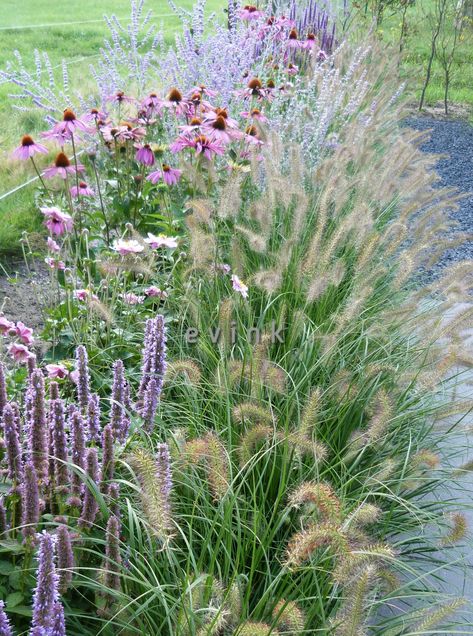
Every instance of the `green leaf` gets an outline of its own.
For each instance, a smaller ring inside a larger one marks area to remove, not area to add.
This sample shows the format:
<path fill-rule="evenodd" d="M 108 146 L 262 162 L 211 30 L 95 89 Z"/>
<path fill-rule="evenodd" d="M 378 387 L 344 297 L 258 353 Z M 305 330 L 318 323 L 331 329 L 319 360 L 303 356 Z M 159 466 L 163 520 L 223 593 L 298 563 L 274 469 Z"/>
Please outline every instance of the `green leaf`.
<path fill-rule="evenodd" d="M 24 599 L 23 593 L 19 592 L 13 592 L 8 595 L 6 599 L 6 604 L 9 610 L 14 607 L 19 605 Z"/>
<path fill-rule="evenodd" d="M 12 573 L 15 569 L 15 566 L 9 561 L 0 561 L 0 574 L 3 575 L 8 575 Z"/>

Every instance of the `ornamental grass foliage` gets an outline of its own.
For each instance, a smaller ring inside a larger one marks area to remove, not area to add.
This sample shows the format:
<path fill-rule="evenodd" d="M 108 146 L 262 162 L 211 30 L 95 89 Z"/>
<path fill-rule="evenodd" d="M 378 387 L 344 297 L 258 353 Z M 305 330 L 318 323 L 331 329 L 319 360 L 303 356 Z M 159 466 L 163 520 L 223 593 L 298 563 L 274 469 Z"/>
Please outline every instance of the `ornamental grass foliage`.
<path fill-rule="evenodd" d="M 100 97 L 90 108 L 81 97 L 56 118 L 52 88 L 49 128 L 38 141 L 26 134 L 15 154 L 38 172 L 37 207 L 46 227 L 43 251 L 38 255 L 24 236 L 25 259 L 44 258 L 52 276 L 44 329 L 40 336 L 22 323 L 0 316 L 6 363 L 0 364 L 1 460 L 4 478 L 0 506 L 0 634 L 85 635 L 251 635 L 324 633 L 338 635 L 436 633 L 449 627 L 464 600 L 445 595 L 438 584 L 452 548 L 467 535 L 466 520 L 452 498 L 427 498 L 451 477 L 435 421 L 465 411 L 465 404 L 446 405 L 438 396 L 451 366 L 468 360 L 460 339 L 471 309 L 446 322 L 443 316 L 471 287 L 471 263 L 455 264 L 425 288 L 416 283 L 416 272 L 430 267 L 439 253 L 464 237 L 445 235 L 446 212 L 456 205 L 456 194 L 437 185 L 432 158 L 420 152 L 421 135 L 398 127 L 404 104 L 390 60 L 372 43 L 336 39 L 335 19 L 312 3 L 265 7 L 228 5 L 228 25 L 206 25 L 203 2 L 183 15 L 183 35 L 157 57 L 159 38 L 143 53 L 136 39 L 144 3 L 132 3 L 131 55 L 126 55 L 117 20 L 109 22 L 116 34 L 96 70 Z M 161 72 L 160 90 L 154 90 L 156 66 Z M 124 81 L 129 64 L 136 82 Z"/>

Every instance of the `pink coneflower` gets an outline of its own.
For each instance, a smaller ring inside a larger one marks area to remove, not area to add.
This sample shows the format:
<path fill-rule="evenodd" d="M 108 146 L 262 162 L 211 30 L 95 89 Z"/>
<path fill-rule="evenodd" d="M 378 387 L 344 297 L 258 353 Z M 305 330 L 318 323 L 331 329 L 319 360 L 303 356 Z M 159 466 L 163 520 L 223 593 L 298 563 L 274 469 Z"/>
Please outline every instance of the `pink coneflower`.
<path fill-rule="evenodd" d="M 112 95 L 110 95 L 106 97 L 106 101 L 113 102 L 119 104 L 128 103 L 132 103 L 136 100 L 132 97 L 126 96 L 124 92 L 122 91 L 118 91 Z"/>
<path fill-rule="evenodd" d="M 316 37 L 314 33 L 308 33 L 306 40 L 302 42 L 302 48 L 310 51 L 317 45 L 317 41 Z"/>
<path fill-rule="evenodd" d="M 201 135 L 194 137 L 189 137 L 186 135 L 180 135 L 176 141 L 171 145 L 170 150 L 173 152 L 179 152 L 185 148 L 193 148 L 196 152 L 196 154 L 203 154 L 207 159 L 211 160 L 214 155 L 224 155 L 224 148 L 222 144 L 219 140 L 213 140 L 208 137 Z"/>
<path fill-rule="evenodd" d="M 154 165 L 155 161 L 155 157 L 153 152 L 149 144 L 145 144 L 143 147 L 139 148 L 135 155 L 135 159 L 140 163 L 146 166 L 150 166 Z"/>
<path fill-rule="evenodd" d="M 258 136 L 258 131 L 255 125 L 249 125 L 245 130 L 245 138 L 246 142 L 255 145 L 261 145 L 263 144 L 262 140 L 260 140 Z"/>
<path fill-rule="evenodd" d="M 49 251 L 52 252 L 56 253 L 60 252 L 60 248 L 61 249 L 59 245 L 53 238 L 49 236 L 47 240 L 47 246 Z"/>
<path fill-rule="evenodd" d="M 181 177 L 182 171 L 178 169 L 172 168 L 166 164 L 163 163 L 162 170 L 158 170 L 151 173 L 147 176 L 147 180 L 155 184 L 161 180 L 169 186 L 177 184 Z"/>
<path fill-rule="evenodd" d="M 256 77 L 250 80 L 247 85 L 246 89 L 236 91 L 236 95 L 246 98 L 252 98 L 256 97 L 260 99 L 267 97 L 266 91 L 263 87 L 261 80 Z"/>
<path fill-rule="evenodd" d="M 226 275 L 230 274 L 231 270 L 231 268 L 229 264 L 224 263 L 220 263 L 215 265 L 215 270 L 224 274 L 225 275 Z"/>
<path fill-rule="evenodd" d="M 108 116 L 104 111 L 101 111 L 97 108 L 91 108 L 89 112 L 82 117 L 82 120 L 89 123 L 94 123 L 98 125 L 100 122 L 104 122 Z"/>
<path fill-rule="evenodd" d="M 213 121 L 219 117 L 222 117 L 225 121 L 227 127 L 230 128 L 238 129 L 238 122 L 234 119 L 233 119 L 228 116 L 228 112 L 226 108 L 219 108 L 214 109 L 205 113 L 205 123 L 206 125 L 209 121 Z"/>
<path fill-rule="evenodd" d="M 40 208 L 41 213 L 45 216 L 45 220 L 44 225 L 47 227 L 51 234 L 58 236 L 71 231 L 73 227 L 73 218 L 68 214 L 63 212 L 57 207 L 45 208 Z"/>
<path fill-rule="evenodd" d="M 176 88 L 172 88 L 169 92 L 167 96 L 165 101 L 163 101 L 163 105 L 168 108 L 174 110 L 177 115 L 185 114 L 188 109 L 188 105 L 183 99 L 182 93 Z"/>
<path fill-rule="evenodd" d="M 225 144 L 231 143 L 235 139 L 241 138 L 241 132 L 230 128 L 228 128 L 225 117 L 218 116 L 213 120 L 208 122 L 205 127 L 205 131 L 207 132 L 209 137 L 213 140 L 217 140 Z"/>
<path fill-rule="evenodd" d="M 183 125 L 179 126 L 179 129 L 187 133 L 194 133 L 199 130 L 202 126 L 203 122 L 202 121 L 199 117 L 193 117 L 189 122 L 187 125 Z"/>
<path fill-rule="evenodd" d="M 63 379 L 67 377 L 69 373 L 65 366 L 60 364 L 47 364 L 45 367 L 47 374 L 50 379 Z"/>
<path fill-rule="evenodd" d="M 48 154 L 48 149 L 44 146 L 35 142 L 32 137 L 28 135 L 24 135 L 21 140 L 20 146 L 16 148 L 13 152 L 13 156 L 18 159 L 22 160 L 26 160 L 32 157 L 37 153 Z"/>
<path fill-rule="evenodd" d="M 82 196 L 86 197 L 94 196 L 94 190 L 88 186 L 86 182 L 80 180 L 79 184 L 70 188 L 70 192 L 72 196 L 78 198 Z"/>
<path fill-rule="evenodd" d="M 9 321 L 5 316 L 0 316 L 0 334 L 4 336 L 8 334 L 11 329 L 14 329 L 15 326 L 13 322 Z"/>
<path fill-rule="evenodd" d="M 149 297 L 157 297 L 161 299 L 165 299 L 168 297 L 168 293 L 155 286 L 150 286 L 144 290 L 144 294 Z"/>
<path fill-rule="evenodd" d="M 128 240 L 120 239 L 115 242 L 113 246 L 113 250 L 118 252 L 120 255 L 125 256 L 131 254 L 136 254 L 142 252 L 145 247 L 136 240 L 132 239 Z"/>
<path fill-rule="evenodd" d="M 14 325 L 15 336 L 19 338 L 22 343 L 29 346 L 33 344 L 34 340 L 33 333 L 33 329 L 26 326 L 23 322 L 19 321 Z"/>
<path fill-rule="evenodd" d="M 297 75 L 298 71 L 299 73 L 299 68 L 298 66 L 291 63 L 289 63 L 286 69 L 287 74 L 290 75 Z"/>
<path fill-rule="evenodd" d="M 302 48 L 303 44 L 303 43 L 299 40 L 297 31 L 295 28 L 291 29 L 287 43 L 287 48 L 296 49 Z"/>
<path fill-rule="evenodd" d="M 237 275 L 233 274 L 231 277 L 232 286 L 235 291 L 241 294 L 244 299 L 247 299 L 248 295 L 248 286 L 243 283 L 239 278 Z"/>
<path fill-rule="evenodd" d="M 264 17 L 264 12 L 260 10 L 255 6 L 251 5 L 246 5 L 238 11 L 238 16 L 243 20 L 248 21 L 252 21 L 257 20 Z"/>
<path fill-rule="evenodd" d="M 67 268 L 65 264 L 62 260 L 58 260 L 51 257 L 48 257 L 44 259 L 46 264 L 52 269 L 57 269 L 55 270 L 63 271 Z"/>
<path fill-rule="evenodd" d="M 134 305 L 143 303 L 145 298 L 144 296 L 139 296 L 131 292 L 127 292 L 129 293 L 121 294 L 120 296 L 123 301 L 127 304 Z"/>
<path fill-rule="evenodd" d="M 49 178 L 54 178 L 56 175 L 63 179 L 66 179 L 68 175 L 72 175 L 76 174 L 76 167 L 71 164 L 68 158 L 64 153 L 60 152 L 56 157 L 54 165 L 48 168 L 44 172 L 44 177 Z M 77 163 L 77 172 L 84 172 L 85 170 L 84 165 Z"/>
<path fill-rule="evenodd" d="M 77 118 L 73 110 L 69 109 L 64 109 L 63 120 L 55 124 L 51 130 L 44 135 L 46 136 L 50 135 L 59 139 L 69 140 L 74 133 L 78 131 L 87 132 L 93 132 L 94 130 L 87 126 L 85 122 L 78 118 Z"/>
<path fill-rule="evenodd" d="M 156 93 L 150 93 L 150 95 L 141 102 L 141 108 L 145 110 L 148 114 L 155 113 L 159 113 L 162 111 L 163 105 L 162 101 Z"/>
<path fill-rule="evenodd" d="M 8 346 L 8 352 L 12 359 L 16 362 L 20 363 L 24 363 L 28 361 L 33 355 L 24 344 L 13 343 Z"/>
<path fill-rule="evenodd" d="M 158 249 L 162 247 L 172 249 L 176 248 L 178 244 L 176 238 L 167 236 L 163 234 L 156 236 L 152 233 L 148 233 L 148 238 L 144 239 L 151 249 Z"/>
<path fill-rule="evenodd" d="M 267 123 L 268 119 L 259 109 L 255 108 L 250 111 L 244 111 L 240 113 L 241 116 L 248 119 L 253 119 L 259 121 L 263 123 Z"/>
<path fill-rule="evenodd" d="M 191 89 L 191 94 L 197 93 L 201 95 L 205 95 L 211 98 L 213 98 L 217 96 L 217 91 L 210 89 L 204 85 L 198 85 L 200 86 L 196 86 Z"/>
<path fill-rule="evenodd" d="M 328 54 L 324 51 L 321 48 L 316 55 L 316 60 L 319 62 L 323 62 L 327 60 L 328 58 Z"/>
<path fill-rule="evenodd" d="M 128 122 L 122 122 L 118 127 L 110 129 L 110 140 L 115 140 L 119 142 L 134 141 L 141 141 L 146 135 L 146 129 L 142 126 L 134 126 Z M 105 129 L 102 129 L 105 138 L 106 138 Z"/>

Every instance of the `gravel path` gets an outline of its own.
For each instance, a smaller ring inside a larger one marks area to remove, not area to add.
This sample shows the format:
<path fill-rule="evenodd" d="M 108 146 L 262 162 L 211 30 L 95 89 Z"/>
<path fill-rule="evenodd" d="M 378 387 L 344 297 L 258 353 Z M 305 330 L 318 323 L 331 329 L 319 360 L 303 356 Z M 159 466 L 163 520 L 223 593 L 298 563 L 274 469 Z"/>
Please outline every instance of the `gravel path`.
<path fill-rule="evenodd" d="M 425 117 L 413 117 L 406 120 L 406 125 L 417 130 L 432 130 L 429 140 L 421 146 L 422 150 L 435 154 L 445 154 L 449 157 L 440 159 L 437 166 L 437 171 L 441 179 L 441 185 L 455 187 L 460 191 L 469 194 L 466 198 L 459 202 L 460 207 L 449 216 L 459 224 L 455 231 L 469 233 L 473 238 L 473 126 L 464 121 L 455 121 Z M 455 261 L 467 259 L 473 259 L 473 240 L 470 240 L 462 245 L 446 251 L 439 262 L 435 266 L 432 271 L 427 273 L 426 279 L 434 277 L 439 270 Z"/>

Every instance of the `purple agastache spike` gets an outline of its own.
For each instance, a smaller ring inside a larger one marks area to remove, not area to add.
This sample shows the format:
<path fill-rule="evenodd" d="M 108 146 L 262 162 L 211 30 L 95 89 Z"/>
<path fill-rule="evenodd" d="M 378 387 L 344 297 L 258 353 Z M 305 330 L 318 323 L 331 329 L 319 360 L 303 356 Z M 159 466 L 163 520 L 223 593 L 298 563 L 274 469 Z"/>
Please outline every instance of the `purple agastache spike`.
<path fill-rule="evenodd" d="M 74 564 L 74 558 L 70 533 L 68 529 L 64 524 L 58 527 L 57 536 L 58 573 L 59 577 L 59 591 L 63 594 L 68 590 L 72 580 Z"/>
<path fill-rule="evenodd" d="M 0 500 L 0 536 L 5 532 L 8 530 L 7 515 L 3 497 L 1 497 Z M 0 635 L 1 636 L 1 632 Z"/>
<path fill-rule="evenodd" d="M 20 409 L 17 403 L 18 402 L 10 402 L 10 405 L 13 411 L 15 424 L 17 431 L 18 437 L 21 441 L 22 438 L 22 434 L 21 419 Z"/>
<path fill-rule="evenodd" d="M 79 468 L 84 469 L 85 465 L 85 435 L 83 419 L 80 412 L 76 411 L 71 415 L 70 425 L 72 444 L 71 460 L 74 465 Z M 71 484 L 72 488 L 71 497 L 68 502 L 70 506 L 79 507 L 81 504 L 82 480 L 80 475 L 75 469 L 72 474 Z"/>
<path fill-rule="evenodd" d="M 56 602 L 53 609 L 53 623 L 52 627 L 49 632 L 49 636 L 66 636 L 65 618 L 63 605 L 59 602 Z"/>
<path fill-rule="evenodd" d="M 36 534 L 36 527 L 39 521 L 40 515 L 39 493 L 38 486 L 38 477 L 33 462 L 26 462 L 24 470 L 24 478 L 21 501 L 22 505 L 22 533 L 25 540 L 27 540 Z"/>
<path fill-rule="evenodd" d="M 67 492 L 69 487 L 70 480 L 69 476 L 69 472 L 67 464 L 68 460 L 67 441 L 65 430 L 65 409 L 63 400 L 57 399 L 52 402 L 50 406 L 51 416 L 51 423 L 53 443 L 55 485 L 60 491 Z"/>
<path fill-rule="evenodd" d="M 77 384 L 77 393 L 79 405 L 82 413 L 86 414 L 90 397 L 90 377 L 88 363 L 88 355 L 85 346 L 81 345 L 77 347 L 75 354 L 76 358 Z"/>
<path fill-rule="evenodd" d="M 5 609 L 5 605 L 3 601 L 0 601 L 0 636 L 13 636 L 13 633 L 9 619 L 6 614 Z"/>
<path fill-rule="evenodd" d="M 158 390 L 158 386 L 155 378 L 152 378 L 148 384 L 145 393 L 141 413 L 146 429 L 151 432 L 154 427 L 154 422 L 159 399 Z"/>
<path fill-rule="evenodd" d="M 106 530 L 106 545 L 105 576 L 105 584 L 108 589 L 118 591 L 120 588 L 120 579 L 119 574 L 121 561 L 120 550 L 120 521 L 113 515 L 109 517 Z"/>
<path fill-rule="evenodd" d="M 103 428 L 102 449 L 102 459 L 101 482 L 100 489 L 103 494 L 107 494 L 109 491 L 109 487 L 110 483 L 113 479 L 115 462 L 114 455 L 114 438 L 112 428 L 110 423 Z"/>
<path fill-rule="evenodd" d="M 148 320 L 146 326 L 144 346 L 142 357 L 142 373 L 138 395 L 137 408 L 141 414 L 145 403 L 145 399 L 149 400 L 151 396 L 147 392 L 148 386 L 152 378 L 156 381 L 155 399 L 159 400 L 164 380 L 164 376 L 166 369 L 166 333 L 165 329 L 164 316 L 159 314 L 153 319 Z"/>
<path fill-rule="evenodd" d="M 49 439 L 45 406 L 45 396 L 44 377 L 41 370 L 37 369 L 32 373 L 30 381 L 32 402 L 31 406 L 29 440 L 29 451 L 31 460 L 34 464 L 37 474 L 38 479 L 43 482 L 46 482 L 48 475 L 48 445 Z"/>
<path fill-rule="evenodd" d="M 89 484 L 86 484 L 83 505 L 81 515 L 78 521 L 78 526 L 84 529 L 91 528 L 93 525 L 99 509 L 99 506 L 93 492 L 89 486 Z M 95 486 L 97 486 L 99 481 L 99 470 L 97 449 L 94 447 L 88 449 L 86 459 L 86 474 L 90 481 L 92 481 Z"/>
<path fill-rule="evenodd" d="M 109 506 L 110 513 L 118 519 L 120 519 L 121 514 L 119 504 L 120 490 L 120 486 L 116 483 L 112 483 L 109 487 L 108 493 L 110 501 Z"/>
<path fill-rule="evenodd" d="M 21 450 L 15 418 L 15 414 L 10 404 L 7 404 L 3 411 L 3 422 L 7 457 L 8 473 L 8 478 L 12 481 L 14 490 L 18 485 L 22 483 L 22 459 Z"/>
<path fill-rule="evenodd" d="M 39 543 L 37 581 L 33 597 L 33 611 L 32 624 L 33 628 L 42 627 L 48 635 L 54 624 L 55 612 L 55 606 L 58 601 L 59 597 L 58 587 L 59 583 L 59 578 L 56 570 L 55 559 L 55 551 L 54 538 L 44 530 L 40 536 Z"/>
<path fill-rule="evenodd" d="M 125 383 L 124 368 L 123 362 L 120 360 L 116 360 L 113 366 L 113 381 L 111 399 L 110 421 L 114 434 L 115 439 L 120 440 L 122 433 L 124 413 Z"/>
<path fill-rule="evenodd" d="M 0 362 L 0 414 L 3 413 L 4 408 L 7 403 L 7 393 L 6 384 L 5 369 L 3 363 Z"/>
<path fill-rule="evenodd" d="M 60 396 L 59 391 L 59 386 L 58 382 L 54 381 L 50 381 L 49 392 L 49 397 L 51 401 L 58 399 L 59 399 Z"/>
<path fill-rule="evenodd" d="M 31 631 L 29 632 L 29 636 L 49 636 L 50 632 L 44 628 L 40 626 L 36 627 L 33 627 Z"/>
<path fill-rule="evenodd" d="M 29 377 L 31 377 L 33 373 L 37 368 L 36 363 L 37 362 L 36 355 L 32 354 L 33 355 L 30 355 L 27 361 L 27 365 L 28 373 Z"/>
<path fill-rule="evenodd" d="M 88 440 L 91 442 L 99 442 L 101 437 L 100 412 L 100 402 L 98 394 L 92 394 L 89 400 L 87 414 L 87 428 Z"/>

